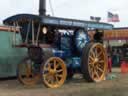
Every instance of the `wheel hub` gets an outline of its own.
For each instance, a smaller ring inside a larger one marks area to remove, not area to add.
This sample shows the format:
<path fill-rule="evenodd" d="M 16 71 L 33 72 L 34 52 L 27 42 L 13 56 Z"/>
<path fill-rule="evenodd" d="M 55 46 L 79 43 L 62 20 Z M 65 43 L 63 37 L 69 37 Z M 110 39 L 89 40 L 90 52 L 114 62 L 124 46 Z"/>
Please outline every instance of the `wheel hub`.
<path fill-rule="evenodd" d="M 97 64 L 99 60 L 97 59 L 99 58 L 95 58 L 94 60 L 94 64 Z"/>
<path fill-rule="evenodd" d="M 55 75 L 56 74 L 56 70 L 50 69 L 49 73 L 52 75 Z"/>

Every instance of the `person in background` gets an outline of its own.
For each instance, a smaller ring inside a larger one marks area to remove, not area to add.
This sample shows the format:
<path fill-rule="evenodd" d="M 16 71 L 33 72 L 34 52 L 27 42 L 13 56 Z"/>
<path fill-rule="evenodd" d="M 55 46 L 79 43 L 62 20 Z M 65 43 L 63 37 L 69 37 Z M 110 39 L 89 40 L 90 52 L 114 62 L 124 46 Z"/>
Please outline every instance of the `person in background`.
<path fill-rule="evenodd" d="M 110 55 L 108 55 L 108 72 L 111 73 L 112 71 L 112 60 Z"/>
<path fill-rule="evenodd" d="M 117 62 L 118 66 L 120 66 L 121 58 L 121 52 L 119 48 L 117 51 Z"/>
<path fill-rule="evenodd" d="M 103 44 L 103 33 L 104 35 L 103 31 L 99 31 L 97 28 L 95 31 L 94 37 L 94 41 L 97 42 L 98 42 Z"/>
<path fill-rule="evenodd" d="M 112 52 L 113 52 L 112 55 L 112 63 L 114 67 L 117 65 L 117 58 L 116 60 L 117 54 L 117 49 L 114 48 Z"/>

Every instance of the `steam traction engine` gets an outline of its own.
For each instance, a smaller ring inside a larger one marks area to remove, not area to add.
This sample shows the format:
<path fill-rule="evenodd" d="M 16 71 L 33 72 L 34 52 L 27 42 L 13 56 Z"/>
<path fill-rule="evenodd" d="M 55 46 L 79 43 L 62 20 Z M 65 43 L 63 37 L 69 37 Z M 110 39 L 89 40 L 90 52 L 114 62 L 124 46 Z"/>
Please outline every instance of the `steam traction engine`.
<path fill-rule="evenodd" d="M 102 44 L 100 43 L 91 42 L 87 33 L 87 28 L 106 29 L 112 29 L 113 26 L 109 24 L 104 23 L 100 23 L 88 21 L 84 21 L 71 19 L 60 18 L 48 16 L 45 15 L 45 0 L 40 0 L 40 15 L 22 14 L 17 15 L 7 18 L 4 22 L 5 25 L 11 25 L 20 26 L 20 32 L 15 34 L 20 35 L 21 35 L 22 39 L 21 43 L 15 44 L 15 47 L 23 48 L 27 48 L 28 50 L 28 57 L 25 58 L 18 66 L 18 77 L 21 82 L 26 85 L 32 85 L 37 83 L 40 78 L 47 87 L 54 88 L 60 87 L 64 82 L 67 78 L 72 78 L 73 74 L 78 73 L 82 73 L 84 78 L 89 82 L 98 82 L 104 80 L 105 78 L 106 73 L 107 69 L 107 56 L 104 48 Z"/>

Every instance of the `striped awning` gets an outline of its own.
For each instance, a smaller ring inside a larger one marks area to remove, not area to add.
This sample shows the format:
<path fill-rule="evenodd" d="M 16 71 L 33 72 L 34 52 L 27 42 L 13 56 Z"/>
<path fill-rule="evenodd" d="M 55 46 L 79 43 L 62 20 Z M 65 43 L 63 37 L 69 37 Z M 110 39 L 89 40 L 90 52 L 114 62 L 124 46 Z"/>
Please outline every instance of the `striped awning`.
<path fill-rule="evenodd" d="M 116 30 L 105 30 L 104 33 L 104 39 L 107 40 L 128 40 L 128 29 L 118 29 Z"/>
<path fill-rule="evenodd" d="M 104 38 L 103 36 L 104 40 L 128 40 L 128 29 L 114 29 L 112 30 L 106 30 L 102 31 L 104 32 Z M 88 33 L 91 39 L 93 39 L 93 37 L 95 33 L 95 31 L 89 31 Z"/>

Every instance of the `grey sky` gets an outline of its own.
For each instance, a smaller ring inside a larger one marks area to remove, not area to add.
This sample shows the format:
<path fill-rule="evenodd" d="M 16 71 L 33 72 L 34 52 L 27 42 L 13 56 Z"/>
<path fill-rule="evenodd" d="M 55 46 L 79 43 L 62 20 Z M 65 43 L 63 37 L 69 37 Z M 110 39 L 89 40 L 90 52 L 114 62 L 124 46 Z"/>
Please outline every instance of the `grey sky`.
<path fill-rule="evenodd" d="M 107 13 L 108 11 L 119 14 L 120 20 L 120 22 L 115 24 L 116 26 L 120 26 L 127 27 L 128 25 L 128 11 L 127 13 L 128 5 L 128 0 L 51 0 L 53 7 L 55 16 L 59 17 L 72 18 L 76 19 L 89 20 L 90 18 L 90 16 L 98 16 L 102 17 L 102 21 L 105 22 L 107 21 Z M 0 3 L 0 22 L 7 17 L 9 17 L 9 16 L 21 13 L 25 13 L 38 14 L 38 6 L 39 0 L 1 0 Z M 47 1 L 47 14 L 51 14 L 51 11 L 49 7 L 49 0 L 45 0 Z"/>

